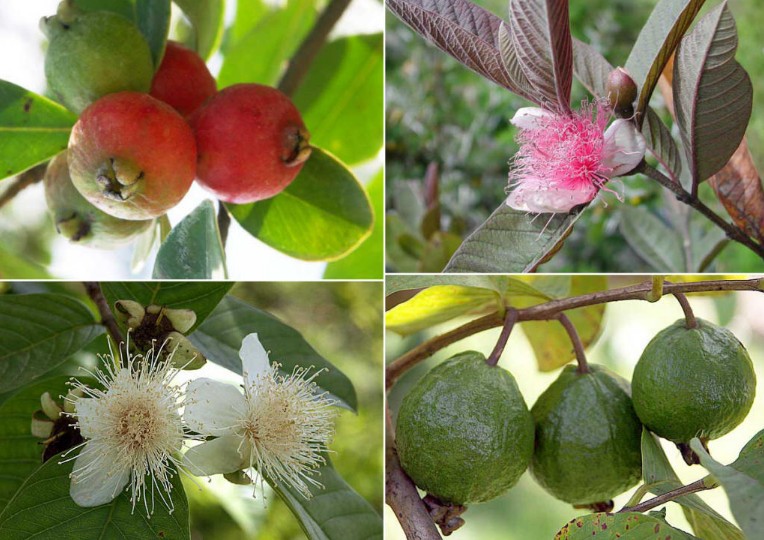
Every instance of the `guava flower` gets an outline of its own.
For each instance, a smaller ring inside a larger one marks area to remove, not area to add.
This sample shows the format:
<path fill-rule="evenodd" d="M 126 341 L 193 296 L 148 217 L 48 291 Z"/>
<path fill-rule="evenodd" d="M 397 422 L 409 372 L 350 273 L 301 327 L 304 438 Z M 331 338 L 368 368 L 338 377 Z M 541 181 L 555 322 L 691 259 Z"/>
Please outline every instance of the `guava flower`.
<path fill-rule="evenodd" d="M 133 509 L 138 501 L 143 500 L 147 513 L 153 513 L 155 491 L 171 513 L 174 509 L 171 496 L 171 479 L 179 469 L 179 455 L 184 437 L 184 430 L 180 413 L 181 387 L 169 384 L 179 371 L 171 365 L 172 356 L 166 361 L 160 361 L 161 346 L 157 351 L 153 347 L 145 354 L 130 354 L 128 342 L 116 357 L 110 345 L 110 354 L 98 355 L 105 367 L 90 373 L 104 388 L 93 388 L 76 380 L 71 383 L 73 390 L 67 398 L 73 405 L 77 421 L 75 425 L 85 440 L 78 455 L 64 461 L 75 460 L 71 476 L 70 495 L 77 504 L 84 507 L 92 507 L 110 502 L 124 489 L 128 488 Z M 147 486 L 152 504 L 147 501 Z"/>
<path fill-rule="evenodd" d="M 312 475 L 315 469 L 326 462 L 321 453 L 326 451 L 333 437 L 334 401 L 319 392 L 313 380 L 319 372 L 308 375 L 309 369 L 296 367 L 290 375 L 279 375 L 278 364 L 270 364 L 268 355 L 255 334 L 248 334 L 241 343 L 240 356 L 243 366 L 243 393 L 235 386 L 204 378 L 193 380 L 188 385 L 184 417 L 189 428 L 203 435 L 218 437 L 191 448 L 185 455 L 185 464 L 190 471 L 203 476 L 230 473 L 245 469 L 256 469 L 262 477 L 283 482 L 296 490 L 307 499 L 311 498 L 310 486 L 323 487 Z"/>
<path fill-rule="evenodd" d="M 513 209 L 537 213 L 550 213 L 568 212 L 575 206 L 590 202 L 611 178 L 628 173 L 644 158 L 645 141 L 630 120 L 617 119 L 606 129 L 610 114 L 603 101 L 593 103 L 583 102 L 580 111 L 567 114 L 558 114 L 539 108 L 530 107 L 519 109 L 510 122 L 520 129 L 517 139 L 520 147 L 509 175 L 509 195 L 505 203 Z"/>

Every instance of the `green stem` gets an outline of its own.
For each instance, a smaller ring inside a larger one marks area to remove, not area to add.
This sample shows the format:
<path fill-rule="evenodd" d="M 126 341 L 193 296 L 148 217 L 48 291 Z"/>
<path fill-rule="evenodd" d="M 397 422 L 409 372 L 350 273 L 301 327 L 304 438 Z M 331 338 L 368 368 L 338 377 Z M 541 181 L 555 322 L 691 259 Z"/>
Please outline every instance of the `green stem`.
<path fill-rule="evenodd" d="M 686 321 L 686 327 L 689 329 L 693 329 L 698 327 L 698 323 L 695 317 L 692 309 L 686 296 L 682 293 L 673 293 L 673 296 L 677 299 L 684 313 Z"/>
<path fill-rule="evenodd" d="M 565 329 L 573 345 L 574 350 L 578 366 L 577 372 L 580 374 L 585 374 L 590 372 L 589 366 L 586 358 L 583 344 L 574 326 L 568 317 L 564 313 L 560 313 L 557 318 Z"/>

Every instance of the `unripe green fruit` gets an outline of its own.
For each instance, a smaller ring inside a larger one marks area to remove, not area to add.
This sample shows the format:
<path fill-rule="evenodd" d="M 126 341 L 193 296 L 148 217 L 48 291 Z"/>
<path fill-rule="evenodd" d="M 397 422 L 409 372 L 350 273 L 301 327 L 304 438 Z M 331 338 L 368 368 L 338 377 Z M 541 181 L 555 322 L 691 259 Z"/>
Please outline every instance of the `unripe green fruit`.
<path fill-rule="evenodd" d="M 632 382 L 634 407 L 641 421 L 656 434 L 677 443 L 687 443 L 695 436 L 705 441 L 715 439 L 729 432 L 743 421 L 750 410 L 755 396 L 756 378 L 751 360 L 745 348 L 729 330 L 700 319 L 696 328 L 688 328 L 685 320 L 681 319 L 657 334 L 646 347 L 634 371 Z"/>
<path fill-rule="evenodd" d="M 110 12 L 93 12 L 76 15 L 71 22 L 63 22 L 60 15 L 42 19 L 41 26 L 50 40 L 45 59 L 45 74 L 51 91 L 70 110 L 80 113 L 90 104 L 105 95 L 126 90 L 147 92 L 151 85 L 154 68 L 149 46 L 136 26 L 124 17 Z"/>
<path fill-rule="evenodd" d="M 534 477 L 544 489 L 559 499 L 577 506 L 588 506 L 606 502 L 635 485 L 641 478 L 641 442 L 642 426 L 634 411 L 627 381 L 601 366 L 589 365 L 589 373 L 578 373 L 576 366 L 566 366 L 558 378 L 538 399 L 531 411 L 536 423 L 536 446 L 530 469 Z"/>
<path fill-rule="evenodd" d="M 151 226 L 154 220 L 132 221 L 119 219 L 103 212 L 88 202 L 77 190 L 72 183 L 67 162 L 67 153 L 63 152 L 54 158 L 49 164 L 45 174 L 44 183 L 47 206 L 53 218 L 57 231 L 70 241 L 82 245 L 104 249 L 112 249 L 128 242 Z"/>
<path fill-rule="evenodd" d="M 436 367 L 423 377 L 404 399 L 397 418 L 396 443 L 401 465 L 417 486 L 446 503 L 463 504 L 487 501 L 501 495 L 515 484 L 526 469 L 533 451 L 533 421 L 513 376 L 504 369 L 487 365 L 481 353 L 470 351 L 455 356 Z"/>

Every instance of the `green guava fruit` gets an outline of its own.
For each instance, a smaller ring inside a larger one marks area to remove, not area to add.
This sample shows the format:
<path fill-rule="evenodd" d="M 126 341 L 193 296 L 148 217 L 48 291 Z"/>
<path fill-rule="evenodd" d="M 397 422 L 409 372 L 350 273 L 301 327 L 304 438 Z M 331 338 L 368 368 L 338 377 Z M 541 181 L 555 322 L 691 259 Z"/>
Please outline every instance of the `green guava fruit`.
<path fill-rule="evenodd" d="M 66 152 L 62 152 L 53 159 L 48 166 L 44 179 L 46 202 L 58 232 L 72 242 L 81 245 L 103 249 L 113 249 L 128 242 L 151 226 L 154 220 L 132 221 L 119 219 L 103 212 L 91 204 L 77 191 L 70 179 Z"/>
<path fill-rule="evenodd" d="M 79 113 L 98 98 L 111 93 L 128 90 L 146 92 L 150 89 L 154 70 L 150 49 L 145 39 L 134 24 L 122 16 L 110 12 L 68 13 L 64 14 L 60 7 L 58 15 L 41 19 L 40 26 L 50 40 L 45 59 L 45 73 L 49 88 L 61 103 L 74 112 Z"/>
<path fill-rule="evenodd" d="M 700 319 L 696 328 L 688 328 L 685 320 L 681 319 L 657 334 L 646 347 L 634 370 L 632 379 L 633 401 L 636 412 L 643 424 L 656 434 L 676 443 L 687 443 L 696 436 L 705 442 L 725 435 L 742 422 L 750 410 L 755 396 L 756 378 L 751 359 L 745 348 L 729 330 Z"/>
<path fill-rule="evenodd" d="M 417 486 L 446 503 L 461 504 L 483 502 L 501 495 L 514 485 L 526 469 L 533 451 L 533 421 L 513 376 L 506 370 L 486 364 L 484 355 L 470 351 L 452 357 L 428 372 L 404 398 L 397 417 L 396 442 L 401 465 Z"/>
<path fill-rule="evenodd" d="M 144 93 L 132 92 L 118 92 L 99 99 L 85 110 L 73 127 L 69 142 L 69 167 L 73 184 L 89 202 L 110 215 L 129 220 L 143 220 L 159 217 L 177 204 L 187 193 L 194 178 L 196 166 L 196 149 L 193 134 L 184 119 L 170 106 Z"/>
<path fill-rule="evenodd" d="M 588 373 L 579 373 L 576 366 L 565 366 L 558 378 L 541 395 L 531 410 L 536 426 L 536 446 L 530 468 L 532 475 L 543 488 L 558 499 L 579 506 L 598 506 L 634 486 L 641 479 L 641 442 L 642 426 L 633 408 L 628 381 L 602 366 L 590 365 Z"/>

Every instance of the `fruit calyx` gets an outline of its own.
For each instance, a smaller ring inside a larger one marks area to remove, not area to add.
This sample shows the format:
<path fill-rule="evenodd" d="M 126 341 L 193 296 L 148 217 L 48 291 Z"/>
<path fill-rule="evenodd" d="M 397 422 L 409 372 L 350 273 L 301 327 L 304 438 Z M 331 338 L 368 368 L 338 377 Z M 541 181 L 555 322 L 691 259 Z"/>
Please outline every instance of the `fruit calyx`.
<path fill-rule="evenodd" d="M 56 221 L 55 226 L 58 233 L 62 234 L 72 242 L 78 242 L 87 236 L 91 230 L 91 226 L 89 222 L 81 217 L 78 213 L 74 212 L 69 216 Z"/>
<path fill-rule="evenodd" d="M 442 502 L 436 497 L 429 493 L 423 498 L 423 502 L 434 522 L 440 528 L 441 532 L 444 536 L 448 536 L 465 524 L 464 518 L 459 517 L 467 510 L 467 506 Z"/>
<path fill-rule="evenodd" d="M 125 160 L 109 158 L 99 170 L 96 177 L 96 181 L 101 191 L 106 198 L 117 201 L 126 201 L 139 190 L 141 182 L 144 177 L 144 172 Z"/>
<path fill-rule="evenodd" d="M 677 443 L 676 445 L 681 454 L 683 459 L 687 465 L 696 465 L 700 464 L 700 459 L 697 453 L 691 448 L 689 443 Z M 710 454 L 708 446 L 708 438 L 704 437 L 699 439 L 703 448 L 706 452 Z"/>
<path fill-rule="evenodd" d="M 284 151 L 280 157 L 286 166 L 291 167 L 299 165 L 305 162 L 311 154 L 312 149 L 309 143 L 310 135 L 307 129 L 301 126 L 293 125 L 285 128 L 284 139 Z"/>

